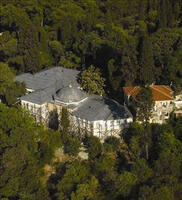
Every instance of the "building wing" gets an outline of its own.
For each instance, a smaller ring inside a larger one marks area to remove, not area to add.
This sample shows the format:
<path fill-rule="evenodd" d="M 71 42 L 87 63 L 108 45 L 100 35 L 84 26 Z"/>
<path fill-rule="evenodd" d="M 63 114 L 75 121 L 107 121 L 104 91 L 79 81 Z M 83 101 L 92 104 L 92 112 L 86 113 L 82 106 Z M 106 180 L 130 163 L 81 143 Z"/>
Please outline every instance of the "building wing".
<path fill-rule="evenodd" d="M 101 120 L 105 121 L 110 120 L 114 120 L 123 119 L 132 118 L 132 116 L 130 112 L 123 106 L 112 100 L 107 98 L 103 98 L 99 96 L 95 95 L 91 96 L 80 105 L 72 114 L 81 119 L 85 119 L 89 121 L 97 121 Z"/>

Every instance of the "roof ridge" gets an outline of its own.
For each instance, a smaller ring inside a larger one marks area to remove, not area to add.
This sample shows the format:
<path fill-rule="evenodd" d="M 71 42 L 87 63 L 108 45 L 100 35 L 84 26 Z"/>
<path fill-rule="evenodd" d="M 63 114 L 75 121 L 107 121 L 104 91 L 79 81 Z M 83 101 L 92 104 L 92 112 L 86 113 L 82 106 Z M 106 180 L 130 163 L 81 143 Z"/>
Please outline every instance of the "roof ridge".
<path fill-rule="evenodd" d="M 174 98 L 164 92 L 154 87 L 150 87 L 153 89 L 157 91 L 170 98 L 171 99 L 172 99 Z"/>
<path fill-rule="evenodd" d="M 171 88 L 169 86 L 163 85 L 162 86 L 169 91 L 171 91 Z"/>
<path fill-rule="evenodd" d="M 133 92 L 134 94 L 134 91 L 138 88 L 142 88 L 139 86 L 134 86 L 134 87 L 131 92 L 130 94 L 131 96 Z"/>

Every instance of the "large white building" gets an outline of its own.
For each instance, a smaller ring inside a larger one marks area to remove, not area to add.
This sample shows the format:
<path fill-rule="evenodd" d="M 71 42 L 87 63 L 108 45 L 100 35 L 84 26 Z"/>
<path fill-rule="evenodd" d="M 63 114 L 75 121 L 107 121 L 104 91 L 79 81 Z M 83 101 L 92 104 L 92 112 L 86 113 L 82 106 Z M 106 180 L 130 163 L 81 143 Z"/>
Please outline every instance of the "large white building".
<path fill-rule="evenodd" d="M 48 122 L 50 112 L 56 112 L 60 116 L 61 111 L 63 107 L 67 108 L 70 114 L 70 118 L 71 124 L 74 130 L 78 130 L 84 133 L 85 132 L 90 133 L 102 139 L 108 136 L 113 135 L 118 136 L 121 132 L 123 128 L 133 121 L 132 115 L 126 107 L 121 105 L 113 100 L 106 98 L 101 97 L 97 95 L 89 95 L 84 92 L 80 87 L 77 81 L 80 73 L 79 71 L 65 68 L 61 67 L 55 67 L 50 69 L 39 72 L 35 74 L 26 73 L 20 75 L 15 78 L 16 81 L 23 82 L 25 83 L 27 90 L 27 95 L 20 97 L 21 104 L 23 107 L 30 111 L 37 121 L 42 121 L 46 123 Z"/>

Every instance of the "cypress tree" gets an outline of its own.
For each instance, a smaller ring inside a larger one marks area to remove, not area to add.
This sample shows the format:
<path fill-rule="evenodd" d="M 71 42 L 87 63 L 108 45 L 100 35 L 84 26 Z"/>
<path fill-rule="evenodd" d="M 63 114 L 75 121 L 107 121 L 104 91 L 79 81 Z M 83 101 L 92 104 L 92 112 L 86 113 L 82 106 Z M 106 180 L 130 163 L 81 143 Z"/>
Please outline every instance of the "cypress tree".
<path fill-rule="evenodd" d="M 168 27 L 172 27 L 174 23 L 174 17 L 175 19 L 173 12 L 173 6 L 171 1 L 168 0 L 166 1 L 167 5 L 167 14 L 166 12 L 167 18 L 167 25 Z"/>
<path fill-rule="evenodd" d="M 151 117 L 153 104 L 152 99 L 152 92 L 150 88 L 148 87 L 143 87 L 139 93 L 136 97 L 137 116 L 137 119 L 143 123 L 145 130 L 144 135 L 145 147 L 146 159 L 150 158 L 149 157 L 149 152 L 148 148 L 149 144 L 150 131 L 151 131 L 149 123 L 150 117 Z"/>
<path fill-rule="evenodd" d="M 69 130 L 70 123 L 68 110 L 67 109 L 63 107 L 62 109 L 61 120 L 61 125 L 63 134 L 67 134 Z"/>
<path fill-rule="evenodd" d="M 144 20 L 145 16 L 146 4 L 145 0 L 140 0 L 139 5 L 139 20 Z"/>
<path fill-rule="evenodd" d="M 40 65 L 39 48 L 39 41 L 37 28 L 32 24 L 28 23 L 26 24 L 20 28 L 19 37 L 19 51 L 20 53 L 23 57 L 25 67 L 25 71 L 31 72 L 35 72 L 39 70 Z"/>
<path fill-rule="evenodd" d="M 159 28 L 166 28 L 167 26 L 167 7 L 166 2 L 167 4 L 166 0 L 161 0 L 159 8 L 159 16 L 160 14 L 159 19 Z"/>
<path fill-rule="evenodd" d="M 139 61 L 139 67 L 140 79 L 140 83 L 143 85 L 147 85 L 151 84 L 154 80 L 155 71 L 153 55 L 151 40 L 150 40 L 149 36 L 146 35 L 142 37 L 141 44 L 140 54 Z"/>

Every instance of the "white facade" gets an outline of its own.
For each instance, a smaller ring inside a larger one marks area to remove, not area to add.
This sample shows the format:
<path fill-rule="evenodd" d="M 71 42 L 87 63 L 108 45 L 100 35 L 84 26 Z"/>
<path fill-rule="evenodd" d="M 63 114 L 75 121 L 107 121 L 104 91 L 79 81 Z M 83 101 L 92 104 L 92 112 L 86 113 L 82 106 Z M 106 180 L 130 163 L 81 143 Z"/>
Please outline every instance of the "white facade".
<path fill-rule="evenodd" d="M 34 117 L 37 122 L 45 122 L 47 117 L 48 110 L 47 109 L 47 103 L 41 105 L 30 102 L 23 100 L 21 100 L 21 104 L 23 108 L 27 109 L 33 117 Z"/>
<path fill-rule="evenodd" d="M 111 135 L 120 133 L 124 126 L 126 126 L 133 121 L 131 113 L 123 106 L 119 105 L 118 103 L 113 100 L 106 98 L 101 97 L 97 95 L 89 95 L 84 92 L 80 87 L 79 83 L 77 82 L 80 72 L 76 70 L 69 69 L 61 67 L 54 67 L 37 73 L 33 75 L 29 73 L 22 74 L 16 77 L 15 80 L 20 82 L 24 82 L 27 88 L 27 92 L 26 95 L 20 98 L 21 104 L 25 109 L 27 109 L 37 122 L 41 122 L 45 124 L 54 123 L 56 117 L 58 117 L 58 121 L 60 121 L 59 117 L 61 116 L 62 107 L 66 107 L 70 114 L 70 120 L 73 127 L 77 130 L 88 132 L 92 134 L 101 138 L 107 135 Z"/>
<path fill-rule="evenodd" d="M 175 98 L 175 108 L 177 109 L 181 109 L 182 107 L 182 94 L 178 94 L 180 95 L 176 95 Z"/>
<path fill-rule="evenodd" d="M 118 137 L 120 134 L 123 128 L 133 121 L 133 117 L 129 117 L 125 119 L 112 120 L 108 120 L 104 121 L 105 120 L 90 121 L 83 119 L 81 119 L 71 114 L 73 110 L 69 109 L 68 109 L 70 113 L 70 119 L 71 125 L 75 131 L 78 130 L 89 133 L 102 139 L 106 138 L 108 136 L 114 136 Z M 21 100 L 21 105 L 30 112 L 30 114 L 34 117 L 37 122 L 47 123 L 49 114 L 54 109 L 56 109 L 59 114 L 61 113 L 62 106 L 51 103 L 45 103 L 41 105 L 30 102 L 23 100 Z"/>
<path fill-rule="evenodd" d="M 175 113 L 176 117 L 182 116 L 182 94 L 178 94 L 180 95 L 176 95 L 175 98 Z"/>
<path fill-rule="evenodd" d="M 170 114 L 174 109 L 174 101 L 172 100 L 168 100 L 164 101 L 156 101 L 154 102 L 154 106 L 152 111 L 152 115 L 150 121 L 152 123 L 159 123 L 161 124 L 165 122 L 165 121 L 169 119 L 170 115 Z"/>
<path fill-rule="evenodd" d="M 150 119 L 150 123 L 157 123 L 161 124 L 166 122 L 166 120 L 168 120 L 170 116 L 170 113 L 174 110 L 175 106 L 175 100 L 164 100 L 162 101 L 153 101 L 154 105 L 152 109 L 152 114 Z M 126 96 L 125 94 L 125 102 L 128 106 L 132 106 L 131 105 L 135 107 L 135 102 L 130 100 L 133 99 L 129 97 L 131 96 Z"/>
<path fill-rule="evenodd" d="M 88 120 L 78 118 L 74 116 L 71 116 L 71 121 L 74 127 L 83 131 L 85 130 L 93 135 L 98 137 L 101 139 L 103 139 L 109 136 L 114 136 L 118 137 L 121 133 L 122 129 L 128 125 L 129 123 L 133 122 L 133 118 L 131 117 L 127 118 L 127 119 L 109 120 L 103 121 L 105 120 L 91 121 L 86 121 Z"/>

